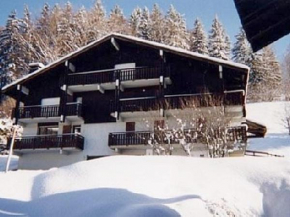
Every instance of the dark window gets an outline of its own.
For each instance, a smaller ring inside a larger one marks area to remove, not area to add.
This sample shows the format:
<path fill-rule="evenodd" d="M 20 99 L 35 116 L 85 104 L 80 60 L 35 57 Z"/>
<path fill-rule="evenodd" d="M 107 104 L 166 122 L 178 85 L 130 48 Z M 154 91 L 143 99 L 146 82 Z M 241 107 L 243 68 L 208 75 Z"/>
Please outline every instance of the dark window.
<path fill-rule="evenodd" d="M 164 120 L 158 120 L 154 121 L 154 131 L 156 131 L 164 129 Z"/>
<path fill-rule="evenodd" d="M 63 134 L 67 134 L 71 133 L 71 125 L 67 125 L 63 126 Z"/>
<path fill-rule="evenodd" d="M 135 131 L 135 122 L 126 122 L 126 132 L 130 132 Z"/>
<path fill-rule="evenodd" d="M 42 124 L 38 124 L 38 135 L 57 135 L 58 133 L 58 128 L 59 130 L 58 124 L 54 123 L 40 123 Z"/>

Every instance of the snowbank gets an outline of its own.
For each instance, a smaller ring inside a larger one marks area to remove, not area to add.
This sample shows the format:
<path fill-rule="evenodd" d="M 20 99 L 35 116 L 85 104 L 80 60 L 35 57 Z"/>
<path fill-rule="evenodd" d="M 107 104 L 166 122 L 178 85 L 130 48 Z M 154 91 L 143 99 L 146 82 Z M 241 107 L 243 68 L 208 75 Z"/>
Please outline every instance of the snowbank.
<path fill-rule="evenodd" d="M 19 157 L 17 156 L 12 156 L 9 168 L 9 170 L 17 170 L 18 168 L 18 161 Z M 6 166 L 8 155 L 0 155 L 0 171 L 5 171 L 6 167 Z"/>
<path fill-rule="evenodd" d="M 263 216 L 290 216 L 290 180 L 289 159 L 283 158 L 240 158 L 214 159 L 204 159 L 185 157 L 169 157 L 147 156 L 141 157 L 115 156 L 79 163 L 69 166 L 44 172 L 21 171 L 0 174 L 0 180 L 12 186 L 14 190 L 11 194 L 4 185 L 0 185 L 1 198 L 0 203 L 0 214 L 14 215 L 19 214 L 38 217 L 52 216 L 56 217 L 67 216 L 75 217 L 82 216 L 116 216 L 120 217 L 141 216 Z M 14 193 L 23 191 L 26 193 Z"/>

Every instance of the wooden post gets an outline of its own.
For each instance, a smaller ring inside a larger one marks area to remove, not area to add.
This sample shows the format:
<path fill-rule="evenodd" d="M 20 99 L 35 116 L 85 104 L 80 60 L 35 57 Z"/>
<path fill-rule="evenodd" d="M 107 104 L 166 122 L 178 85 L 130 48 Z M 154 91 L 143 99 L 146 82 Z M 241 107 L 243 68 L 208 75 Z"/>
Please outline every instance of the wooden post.
<path fill-rule="evenodd" d="M 7 160 L 5 172 L 7 173 L 9 170 L 9 168 L 11 160 L 13 149 L 15 139 L 17 132 L 17 125 L 15 125 L 15 127 L 13 129 L 13 134 L 9 150 L 9 154 Z"/>
<path fill-rule="evenodd" d="M 120 88 L 121 84 L 120 79 L 120 70 L 116 70 L 115 73 L 115 116 L 116 120 L 119 120 L 120 112 Z"/>
<path fill-rule="evenodd" d="M 19 111 L 21 96 L 21 85 L 17 85 L 17 97 L 15 109 L 15 112 L 14 116 L 15 120 L 14 124 L 17 125 L 18 123 L 19 115 Z"/>

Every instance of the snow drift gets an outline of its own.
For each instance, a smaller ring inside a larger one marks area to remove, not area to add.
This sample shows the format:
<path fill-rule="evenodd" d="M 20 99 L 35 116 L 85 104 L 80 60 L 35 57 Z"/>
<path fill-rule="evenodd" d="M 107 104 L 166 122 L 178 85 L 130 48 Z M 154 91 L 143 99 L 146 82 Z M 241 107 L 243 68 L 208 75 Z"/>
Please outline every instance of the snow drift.
<path fill-rule="evenodd" d="M 83 216 L 151 216 L 283 216 L 290 216 L 290 176 L 289 159 L 283 158 L 248 158 L 204 159 L 185 157 L 164 157 L 150 156 L 139 157 L 117 156 L 94 160 L 44 172 L 19 171 L 0 175 L 1 182 L 8 183 L 10 187 L 0 186 L 1 197 L 0 202 L 0 215 L 24 215 L 36 217 L 43 216 L 70 216 L 74 217 Z M 29 195 L 19 193 L 24 189 Z M 23 176 L 27 176 L 22 182 Z M 27 185 L 31 187 L 29 192 Z"/>

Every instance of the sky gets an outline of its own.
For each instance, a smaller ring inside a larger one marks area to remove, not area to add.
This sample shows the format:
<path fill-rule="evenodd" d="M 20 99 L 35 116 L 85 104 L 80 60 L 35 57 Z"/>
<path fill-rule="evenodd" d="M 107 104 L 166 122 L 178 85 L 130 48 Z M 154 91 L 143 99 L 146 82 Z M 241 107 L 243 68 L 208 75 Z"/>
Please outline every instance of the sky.
<path fill-rule="evenodd" d="M 142 8 L 146 6 L 151 10 L 154 3 L 158 4 L 164 13 L 169 9 L 170 4 L 173 4 L 174 6 L 185 18 L 189 29 L 193 28 L 194 21 L 197 17 L 201 19 L 206 30 L 209 31 L 213 18 L 217 15 L 224 26 L 231 39 L 232 45 L 235 41 L 235 36 L 238 32 L 241 25 L 233 0 L 134 0 L 102 0 L 103 4 L 108 14 L 115 4 L 120 5 L 123 10 L 126 17 L 129 17 L 133 9 L 137 6 Z M 24 5 L 28 5 L 33 18 L 36 18 L 40 13 L 43 5 L 47 2 L 51 7 L 57 3 L 63 6 L 68 0 L 1 0 L 0 13 L 0 26 L 5 26 L 6 21 L 8 16 L 12 10 L 16 10 L 19 17 L 22 17 Z M 288 35 L 274 43 L 274 48 L 279 59 L 281 60 L 287 48 L 290 44 L 290 35 Z M 95 0 L 70 0 L 75 10 L 83 6 L 87 9 L 91 8 Z"/>

